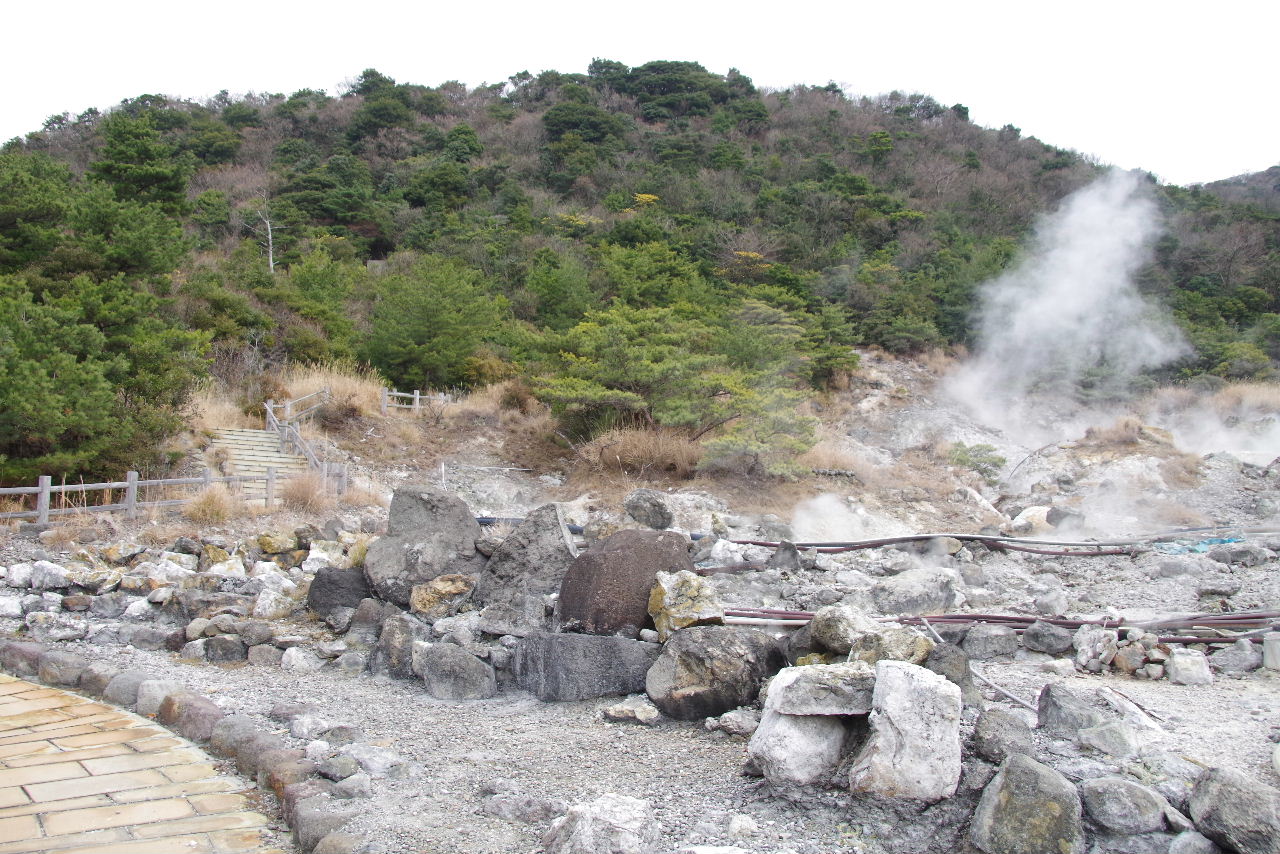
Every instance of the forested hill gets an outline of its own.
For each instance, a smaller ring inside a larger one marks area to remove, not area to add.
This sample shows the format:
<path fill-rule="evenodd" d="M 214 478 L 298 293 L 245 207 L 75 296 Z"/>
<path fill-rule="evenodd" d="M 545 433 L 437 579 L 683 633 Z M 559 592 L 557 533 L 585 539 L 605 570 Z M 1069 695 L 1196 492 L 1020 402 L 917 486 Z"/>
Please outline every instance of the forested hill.
<path fill-rule="evenodd" d="M 966 108 L 914 94 L 851 99 L 833 85 L 764 92 L 736 69 L 720 75 L 691 62 L 658 61 L 635 67 L 598 59 L 583 73 L 517 73 L 508 82 L 475 88 L 400 83 L 370 68 L 338 95 L 313 90 L 192 102 L 150 94 L 124 100 L 115 110 L 52 117 L 41 130 L 7 144 L 0 155 L 0 481 L 134 467 L 158 438 L 177 428 L 187 394 L 210 372 L 224 380 L 286 361 L 348 357 L 370 362 L 399 388 L 478 384 L 518 375 L 578 435 L 626 422 L 728 440 L 725 430 L 831 382 L 850 366 L 849 344 L 876 344 L 899 354 L 967 342 L 975 286 L 1012 262 L 1034 217 L 1100 174 L 1099 165 L 1006 127 L 994 131 L 971 123 Z M 1260 202 L 1245 189 L 1158 187 L 1169 224 L 1141 286 L 1170 305 L 1197 348 L 1168 378 L 1267 376 L 1280 356 L 1280 227 L 1275 206 Z"/>

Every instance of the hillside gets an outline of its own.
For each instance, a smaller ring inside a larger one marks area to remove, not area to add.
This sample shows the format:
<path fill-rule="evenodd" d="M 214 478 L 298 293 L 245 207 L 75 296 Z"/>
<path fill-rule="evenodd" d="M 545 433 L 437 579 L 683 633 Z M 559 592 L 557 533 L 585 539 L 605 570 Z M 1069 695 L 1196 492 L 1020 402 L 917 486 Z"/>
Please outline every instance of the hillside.
<path fill-rule="evenodd" d="M 804 401 L 847 383 L 856 344 L 903 355 L 976 344 L 977 286 L 1023 261 L 1036 219 L 1100 176 L 1102 167 L 1007 127 L 995 131 L 970 123 L 965 107 L 900 93 L 854 100 L 832 86 L 760 92 L 742 72 L 714 73 L 693 62 L 654 61 L 635 68 L 598 59 L 583 73 L 514 74 L 507 83 L 473 89 L 397 82 L 370 68 L 338 95 L 311 90 L 194 102 L 157 95 L 129 97 L 111 112 L 60 116 L 0 152 L 0 323 L 6 334 L 0 403 L 0 483 L 167 466 L 162 442 L 182 427 L 192 391 L 211 378 L 251 407 L 271 393 L 259 377 L 286 364 L 351 358 L 372 364 L 395 388 L 475 386 L 515 378 L 519 394 L 549 405 L 565 440 L 581 444 L 617 428 L 655 432 L 699 445 L 703 468 L 772 476 L 793 473 L 795 456 L 813 442 L 814 423 L 790 412 Z M 1133 275 L 1143 292 L 1170 310 L 1192 346 L 1178 359 L 1146 370 L 1144 380 L 1266 379 L 1280 356 L 1280 228 L 1274 206 L 1244 190 L 1147 184 L 1163 227 Z"/>

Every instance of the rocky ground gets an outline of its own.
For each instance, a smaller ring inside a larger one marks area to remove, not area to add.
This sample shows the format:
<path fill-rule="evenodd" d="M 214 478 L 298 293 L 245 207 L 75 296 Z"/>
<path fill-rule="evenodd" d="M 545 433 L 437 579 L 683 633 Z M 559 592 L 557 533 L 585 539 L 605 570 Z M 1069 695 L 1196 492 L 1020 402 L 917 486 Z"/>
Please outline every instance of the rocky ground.
<path fill-rule="evenodd" d="M 1061 830 L 1067 851 L 1212 851 L 1201 830 L 1232 851 L 1280 851 L 1280 824 L 1231 831 L 1188 800 L 1191 784 L 1206 767 L 1246 774 L 1246 797 L 1265 805 L 1280 781 L 1271 759 L 1280 735 L 1280 672 L 1231 646 L 1156 643 L 1168 630 L 1103 636 L 1089 629 L 1033 644 L 1008 631 L 941 629 L 973 667 L 1013 697 L 967 679 L 963 667 L 922 645 L 921 627 L 881 630 L 858 621 L 881 616 L 969 612 L 1037 617 L 1112 618 L 1133 625 L 1187 614 L 1279 609 L 1280 466 L 1251 464 L 1223 453 L 1190 456 L 1157 426 L 1119 422 L 1051 441 L 1026 441 L 983 425 L 930 386 L 930 372 L 913 363 L 868 359 L 858 387 L 830 408 L 829 437 L 854 475 L 817 479 L 788 514 L 764 512 L 777 502 L 734 506 L 706 483 L 643 494 L 626 504 L 574 490 L 562 471 L 515 471 L 487 438 L 468 465 L 448 467 L 431 496 L 396 513 L 374 505 L 329 519 L 279 516 L 220 527 L 99 521 L 88 530 L 12 531 L 0 536 L 0 631 L 183 685 L 279 739 L 342 788 L 323 797 L 353 805 L 345 850 L 511 852 L 805 852 L 1032 851 L 1035 843 L 1000 835 L 1019 818 L 990 812 L 999 787 L 1018 780 L 1030 804 L 1085 802 L 1079 828 Z M 701 715 L 690 686 L 645 686 L 647 668 L 680 645 L 644 622 L 652 569 L 640 589 L 639 621 L 612 607 L 638 595 L 607 557 L 581 571 L 574 555 L 623 531 L 650 531 L 620 550 L 632 556 L 653 547 L 654 528 L 713 535 L 681 543 L 665 568 L 699 570 L 669 587 L 656 627 L 702 610 L 779 608 L 820 614 L 807 629 L 777 623 L 682 633 L 698 640 L 674 668 L 751 668 L 742 693 Z M 926 532 L 995 533 L 1055 541 L 1125 540 L 1187 527 L 1206 528 L 1120 555 L 1038 555 L 948 538 L 830 555 L 734 543 L 833 541 Z M 761 709 L 759 684 L 784 664 L 829 675 L 844 706 L 796 712 L 811 696 L 781 682 Z M 939 453 L 940 442 L 990 445 L 1005 461 L 991 481 Z M 889 720 L 922 743 L 937 736 L 946 749 L 912 760 L 883 745 Z M 360 459 L 371 480 L 393 487 L 439 473 L 434 464 L 387 473 Z M 460 496 L 466 515 L 530 516 L 525 527 L 470 528 L 449 502 Z M 896 680 L 938 713 L 927 721 L 895 707 L 886 687 Z M 585 630 L 571 651 L 541 637 L 539 628 L 563 624 Z M 613 849 L 583 840 L 612 821 Z M 617 688 L 597 697 L 578 680 L 580 658 L 592 684 Z M 1151 819 L 1150 791 L 1176 811 Z M 785 730 L 819 721 L 824 737 Z M 561 522 L 585 529 L 565 543 Z M 763 713 L 771 739 L 752 734 Z M 1222 800 L 1242 797 L 1233 777 Z M 558 511 L 532 511 L 554 499 Z"/>

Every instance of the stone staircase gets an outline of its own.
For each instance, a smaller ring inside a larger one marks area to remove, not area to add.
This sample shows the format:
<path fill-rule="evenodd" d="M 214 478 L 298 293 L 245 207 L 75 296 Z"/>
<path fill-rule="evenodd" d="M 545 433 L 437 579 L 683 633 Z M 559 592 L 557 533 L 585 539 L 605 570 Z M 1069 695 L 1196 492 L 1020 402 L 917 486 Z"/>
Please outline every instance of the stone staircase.
<path fill-rule="evenodd" d="M 309 471 L 307 459 L 299 454 L 281 452 L 279 435 L 273 431 L 253 429 L 223 429 L 216 432 L 211 444 L 215 454 L 220 448 L 226 452 L 226 474 L 244 476 L 265 476 L 268 468 L 275 468 L 277 478 Z M 257 481 L 244 484 L 242 494 L 247 499 L 261 499 L 265 497 L 265 481 Z"/>

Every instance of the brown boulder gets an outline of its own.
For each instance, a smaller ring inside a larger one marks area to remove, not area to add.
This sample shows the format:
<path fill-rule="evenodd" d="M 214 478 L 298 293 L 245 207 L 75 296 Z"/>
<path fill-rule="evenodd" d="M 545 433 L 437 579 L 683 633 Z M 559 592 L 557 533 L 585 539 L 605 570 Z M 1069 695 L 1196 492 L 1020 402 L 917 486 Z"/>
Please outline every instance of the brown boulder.
<path fill-rule="evenodd" d="M 688 552 L 686 537 L 673 532 L 623 530 L 594 545 L 575 559 L 564 576 L 556 609 L 556 618 L 565 630 L 592 634 L 609 635 L 624 631 L 632 633 L 645 626 L 648 619 L 648 600 L 658 572 L 692 571 L 694 567 Z"/>

